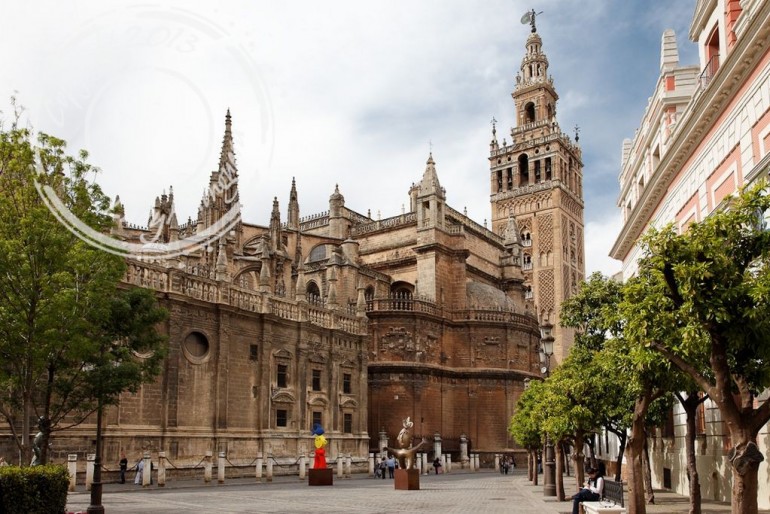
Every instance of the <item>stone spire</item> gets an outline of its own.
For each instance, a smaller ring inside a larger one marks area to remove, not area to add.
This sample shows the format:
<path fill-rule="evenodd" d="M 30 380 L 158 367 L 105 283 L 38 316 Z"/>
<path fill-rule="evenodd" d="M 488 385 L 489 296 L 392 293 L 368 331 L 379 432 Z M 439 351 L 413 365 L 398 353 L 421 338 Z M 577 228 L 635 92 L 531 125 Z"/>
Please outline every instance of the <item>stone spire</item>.
<path fill-rule="evenodd" d="M 296 186 L 295 179 L 293 176 L 288 209 L 288 227 L 295 230 L 299 228 L 299 208 L 297 191 Z"/>
<path fill-rule="evenodd" d="M 282 235 L 281 226 L 279 204 L 276 196 L 274 199 L 269 228 L 271 249 L 275 252 L 282 248 L 282 243 L 281 239 Z"/>
<path fill-rule="evenodd" d="M 438 177 L 434 160 L 431 152 L 427 161 L 426 162 L 426 166 L 420 185 L 420 189 L 419 193 L 421 197 L 430 194 L 436 194 L 440 199 L 445 199 L 445 191 L 441 186 Z"/>

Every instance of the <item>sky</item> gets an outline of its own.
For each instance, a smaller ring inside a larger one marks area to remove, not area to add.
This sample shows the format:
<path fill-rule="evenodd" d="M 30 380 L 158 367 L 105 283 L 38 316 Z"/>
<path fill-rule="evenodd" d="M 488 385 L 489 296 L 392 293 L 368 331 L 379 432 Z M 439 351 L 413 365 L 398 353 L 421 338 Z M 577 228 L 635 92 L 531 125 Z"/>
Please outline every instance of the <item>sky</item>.
<path fill-rule="evenodd" d="M 488 153 L 492 118 L 497 120 L 498 137 L 508 136 L 516 115 L 511 97 L 530 27 L 519 22 L 527 10 L 543 11 L 536 22 L 558 94 L 557 119 L 562 130 L 573 137 L 578 124 L 583 152 L 586 237 L 586 271 L 619 272 L 621 264 L 606 256 L 622 226 L 617 202 L 622 140 L 634 136 L 659 75 L 661 34 L 668 28 L 676 30 L 681 64 L 697 64 L 697 49 L 687 36 L 696 0 L 488 0 L 482 3 L 469 0 L 275 1 L 266 0 L 110 2 L 76 0 L 17 2 L 1 0 L 0 45 L 6 50 L 0 72 L 0 119 L 12 119 L 11 96 L 24 108 L 23 123 L 66 140 L 72 153 L 86 148 L 91 163 L 102 169 L 96 179 L 109 196 L 120 195 L 128 221 L 145 226 L 154 198 L 173 185 L 179 223 L 195 216 L 211 172 L 218 166 L 226 110 L 231 111 L 244 221 L 266 226 L 276 196 L 285 222 L 292 177 L 296 179 L 301 217 L 328 210 L 328 200 L 337 184 L 349 208 L 376 219 L 399 215 L 408 205 L 408 188 L 421 177 L 431 150 L 449 205 L 482 224 L 490 217 Z"/>

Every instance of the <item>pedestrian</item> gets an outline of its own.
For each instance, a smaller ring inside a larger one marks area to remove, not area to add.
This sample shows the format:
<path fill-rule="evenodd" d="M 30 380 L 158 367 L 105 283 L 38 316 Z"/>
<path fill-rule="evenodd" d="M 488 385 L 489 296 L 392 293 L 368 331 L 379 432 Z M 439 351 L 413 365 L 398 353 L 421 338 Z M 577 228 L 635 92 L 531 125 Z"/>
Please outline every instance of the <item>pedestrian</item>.
<path fill-rule="evenodd" d="M 581 501 L 599 501 L 602 497 L 604 478 L 597 468 L 589 468 L 587 471 L 589 475 L 589 479 L 583 488 L 576 494 L 572 496 L 573 504 L 573 514 L 579 514 Z"/>
<path fill-rule="evenodd" d="M 121 451 L 119 464 L 120 474 L 120 483 L 125 485 L 125 481 L 126 474 L 128 467 L 128 461 L 124 451 Z"/>
<path fill-rule="evenodd" d="M 433 466 L 435 470 L 435 473 L 436 475 L 440 473 L 441 463 L 440 458 L 438 457 L 436 457 L 433 463 Z"/>
<path fill-rule="evenodd" d="M 10 466 L 9 465 L 5 460 L 4 457 L 0 457 L 0 467 Z"/>
<path fill-rule="evenodd" d="M 134 483 L 137 485 L 143 485 L 143 477 L 144 463 L 143 459 L 140 459 L 135 466 L 136 470 L 136 474 L 135 476 Z"/>
<path fill-rule="evenodd" d="M 507 456 L 503 458 L 503 470 L 505 475 L 507 475 L 509 471 L 509 463 L 508 458 Z"/>
<path fill-rule="evenodd" d="M 391 453 L 387 461 L 388 472 L 389 474 L 389 478 L 394 478 L 394 474 L 396 463 L 395 459 Z"/>
<path fill-rule="evenodd" d="M 379 464 L 379 467 L 381 478 L 384 479 L 386 478 L 387 462 L 385 456 L 382 456 L 381 461 Z"/>

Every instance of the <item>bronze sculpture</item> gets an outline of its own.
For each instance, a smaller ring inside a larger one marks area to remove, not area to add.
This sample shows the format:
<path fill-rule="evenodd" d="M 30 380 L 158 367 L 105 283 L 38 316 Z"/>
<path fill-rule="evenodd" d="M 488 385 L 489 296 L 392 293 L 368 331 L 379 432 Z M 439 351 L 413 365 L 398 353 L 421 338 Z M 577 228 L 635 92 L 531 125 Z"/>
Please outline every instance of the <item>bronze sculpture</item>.
<path fill-rule="evenodd" d="M 408 416 L 403 422 L 403 427 L 396 439 L 400 448 L 387 448 L 394 455 L 398 462 L 400 469 L 415 469 L 415 455 L 417 450 L 426 442 L 424 438 L 415 446 L 409 447 L 412 441 L 412 430 L 414 424 Z"/>

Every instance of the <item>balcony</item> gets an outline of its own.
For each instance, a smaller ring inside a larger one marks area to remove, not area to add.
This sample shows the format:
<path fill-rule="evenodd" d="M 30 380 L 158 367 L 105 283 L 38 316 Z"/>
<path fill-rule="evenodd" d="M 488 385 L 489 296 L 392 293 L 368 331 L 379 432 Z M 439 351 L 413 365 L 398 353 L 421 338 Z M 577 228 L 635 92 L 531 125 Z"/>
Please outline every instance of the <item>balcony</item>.
<path fill-rule="evenodd" d="M 705 89 L 708 85 L 713 77 L 716 73 L 719 67 L 719 54 L 714 54 L 709 60 L 699 76 L 699 85 L 701 90 Z"/>

